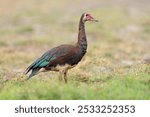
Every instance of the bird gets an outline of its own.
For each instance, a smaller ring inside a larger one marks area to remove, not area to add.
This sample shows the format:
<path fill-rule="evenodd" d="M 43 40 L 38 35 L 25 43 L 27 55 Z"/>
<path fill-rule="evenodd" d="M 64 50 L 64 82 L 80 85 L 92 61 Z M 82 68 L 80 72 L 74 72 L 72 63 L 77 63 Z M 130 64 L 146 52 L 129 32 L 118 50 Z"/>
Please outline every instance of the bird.
<path fill-rule="evenodd" d="M 27 74 L 31 71 L 30 75 L 25 79 L 28 80 L 32 77 L 40 73 L 40 72 L 55 71 L 59 72 L 60 73 L 59 80 L 64 80 L 66 84 L 67 82 L 67 74 L 68 70 L 76 66 L 81 60 L 85 54 L 87 50 L 87 41 L 85 29 L 85 22 L 91 21 L 92 22 L 98 22 L 98 20 L 94 18 L 91 14 L 87 13 L 83 13 L 79 21 L 78 37 L 77 41 L 78 42 L 73 45 L 65 44 L 52 48 L 47 51 L 40 57 L 36 60 L 28 67 L 27 68 L 24 73 Z"/>

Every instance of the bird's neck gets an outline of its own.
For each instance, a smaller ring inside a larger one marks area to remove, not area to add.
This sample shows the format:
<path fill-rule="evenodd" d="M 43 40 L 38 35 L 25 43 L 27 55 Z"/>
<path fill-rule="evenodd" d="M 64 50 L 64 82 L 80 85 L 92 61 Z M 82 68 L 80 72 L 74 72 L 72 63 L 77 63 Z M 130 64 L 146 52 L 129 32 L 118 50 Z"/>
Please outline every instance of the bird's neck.
<path fill-rule="evenodd" d="M 81 50 L 83 55 L 84 53 L 85 55 L 87 48 L 87 42 L 85 30 L 85 26 L 83 20 L 82 22 L 82 18 L 81 17 L 79 24 L 79 28 L 78 37 L 77 48 L 78 46 Z"/>

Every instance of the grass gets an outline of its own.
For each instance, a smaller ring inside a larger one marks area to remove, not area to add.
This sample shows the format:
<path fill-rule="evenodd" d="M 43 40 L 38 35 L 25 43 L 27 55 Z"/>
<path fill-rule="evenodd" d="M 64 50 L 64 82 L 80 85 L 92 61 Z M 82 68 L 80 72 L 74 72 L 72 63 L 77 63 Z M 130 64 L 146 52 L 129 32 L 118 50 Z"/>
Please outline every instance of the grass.
<path fill-rule="evenodd" d="M 132 6 L 123 6 L 118 3 L 111 3 L 108 8 L 107 3 L 102 0 L 98 2 L 89 0 L 87 0 L 87 3 L 83 4 L 81 0 L 74 2 L 70 0 L 65 0 L 60 3 L 48 0 L 40 1 L 32 0 L 32 2 L 28 0 L 14 1 L 13 4 L 9 0 L 5 0 L 8 2 L 3 2 L 3 5 L 0 4 L 1 11 L 3 11 L 0 16 L 0 55 L 3 57 L 0 57 L 0 99 L 15 99 L 19 100 L 28 99 L 47 99 L 54 100 L 61 99 L 68 100 L 89 99 L 93 100 L 98 99 L 106 99 L 110 100 L 123 99 L 133 99 L 135 100 L 150 99 L 150 68 L 149 64 L 143 64 L 144 57 L 149 57 L 149 46 L 150 40 L 149 31 L 150 17 L 149 12 L 149 7 L 143 10 L 140 6 L 134 6 L 134 13 L 132 10 Z M 28 76 L 22 76 L 22 73 L 31 62 L 37 58 L 48 49 L 64 43 L 75 43 L 77 35 L 78 23 L 81 13 L 86 11 L 90 12 L 95 17 L 100 20 L 100 23 L 86 23 L 86 30 L 88 41 L 88 49 L 87 53 L 80 63 L 74 68 L 69 71 L 68 76 L 69 83 L 59 82 L 58 78 L 59 74 L 54 72 L 42 73 L 34 77 L 30 80 L 26 82 L 23 80 Z M 11 4 L 13 9 L 9 9 Z M 77 7 L 73 5 L 77 3 Z"/>
<path fill-rule="evenodd" d="M 34 79 L 28 82 L 16 81 L 10 81 L 7 83 L 2 84 L 6 86 L 1 86 L 1 90 L 0 99 L 10 99 L 57 99 L 55 100 L 64 99 L 92 99 L 142 99 L 149 99 L 150 93 L 149 91 L 150 87 L 149 82 L 150 84 L 150 79 L 148 74 L 144 71 L 138 71 L 138 72 L 135 76 L 134 72 L 129 75 L 119 76 L 121 75 L 109 76 L 102 77 L 96 75 L 91 78 L 89 78 L 87 82 L 81 80 L 84 79 L 79 77 L 76 79 L 72 77 L 69 77 L 69 83 L 65 85 L 64 83 L 56 81 L 58 80 L 56 79 L 44 79 L 42 81 L 40 76 L 38 79 Z"/>

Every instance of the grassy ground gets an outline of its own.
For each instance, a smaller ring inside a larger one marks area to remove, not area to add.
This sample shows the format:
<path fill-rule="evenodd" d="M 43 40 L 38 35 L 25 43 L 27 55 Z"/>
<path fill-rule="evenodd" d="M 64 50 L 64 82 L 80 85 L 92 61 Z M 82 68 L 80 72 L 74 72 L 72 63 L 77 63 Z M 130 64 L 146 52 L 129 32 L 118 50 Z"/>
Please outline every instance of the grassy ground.
<path fill-rule="evenodd" d="M 149 12 L 150 10 L 148 5 L 149 1 L 145 0 L 141 3 L 140 0 L 132 0 L 134 1 L 127 0 L 123 3 L 118 0 L 114 2 L 100 0 L 98 1 L 88 0 L 84 4 L 82 0 L 77 0 L 74 2 L 70 0 L 57 1 L 41 0 L 19 0 L 21 1 L 13 0 L 6 0 L 4 1 L 0 1 L 0 45 L 0 99 L 150 99 L 150 68 L 149 63 L 145 64 L 143 59 L 150 58 L 150 17 Z M 24 80 L 27 76 L 22 76 L 22 73 L 26 68 L 30 64 L 37 58 L 41 56 L 48 49 L 64 43 L 76 43 L 78 24 L 80 16 L 83 12 L 88 12 L 101 21 L 98 23 L 86 23 L 86 31 L 88 39 L 88 50 L 86 55 L 78 66 L 69 71 L 68 78 L 69 82 L 66 84 L 58 81 L 58 72 L 41 73 L 25 83 Z"/>

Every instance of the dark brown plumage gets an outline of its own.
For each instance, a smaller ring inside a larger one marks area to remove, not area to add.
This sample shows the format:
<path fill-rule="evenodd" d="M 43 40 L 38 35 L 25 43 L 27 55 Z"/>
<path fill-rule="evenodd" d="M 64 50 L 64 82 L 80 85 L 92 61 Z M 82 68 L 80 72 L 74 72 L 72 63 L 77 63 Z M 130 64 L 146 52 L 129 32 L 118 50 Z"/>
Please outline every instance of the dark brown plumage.
<path fill-rule="evenodd" d="M 72 68 L 77 65 L 85 54 L 87 49 L 87 42 L 86 38 L 85 27 L 84 25 L 86 21 L 96 21 L 90 14 L 84 13 L 83 13 L 80 19 L 79 25 L 78 40 L 76 44 L 74 45 L 61 45 L 57 47 L 53 48 L 49 50 L 45 53 L 28 67 L 25 72 L 25 74 L 32 70 L 32 71 L 28 78 L 26 79 L 30 79 L 33 76 L 41 72 L 50 71 L 58 71 L 61 73 L 59 74 L 64 74 L 64 79 L 67 84 L 67 73 L 68 69 Z M 60 75 L 59 79 L 62 80 L 62 78 Z"/>

